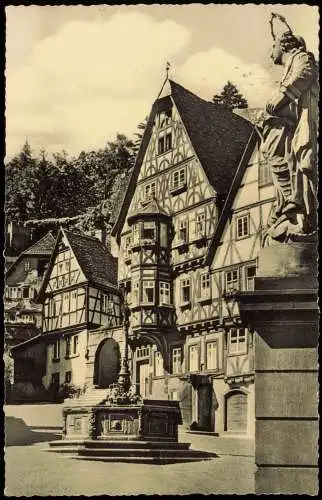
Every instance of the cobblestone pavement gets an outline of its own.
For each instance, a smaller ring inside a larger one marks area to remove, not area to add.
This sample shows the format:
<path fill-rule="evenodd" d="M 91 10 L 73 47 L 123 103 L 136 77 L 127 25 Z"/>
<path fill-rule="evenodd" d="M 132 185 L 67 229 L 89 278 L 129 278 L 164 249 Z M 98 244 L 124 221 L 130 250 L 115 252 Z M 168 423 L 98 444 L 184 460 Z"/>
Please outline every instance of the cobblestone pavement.
<path fill-rule="evenodd" d="M 19 411 L 12 409 L 5 412 L 9 421 L 7 436 L 8 444 L 5 450 L 5 496 L 44 496 L 83 495 L 92 496 L 97 495 L 166 494 L 172 495 L 197 493 L 204 494 L 241 494 L 254 493 L 254 441 L 232 437 L 217 437 L 204 435 L 188 434 L 181 428 L 179 432 L 179 441 L 191 441 L 191 448 L 216 452 L 219 457 L 206 461 L 160 465 L 94 462 L 78 460 L 59 454 L 46 451 L 49 447 L 47 441 L 58 438 L 54 419 L 44 419 L 47 409 L 43 408 L 43 418 L 37 420 L 34 415 L 37 408 L 30 409 L 21 407 Z"/>

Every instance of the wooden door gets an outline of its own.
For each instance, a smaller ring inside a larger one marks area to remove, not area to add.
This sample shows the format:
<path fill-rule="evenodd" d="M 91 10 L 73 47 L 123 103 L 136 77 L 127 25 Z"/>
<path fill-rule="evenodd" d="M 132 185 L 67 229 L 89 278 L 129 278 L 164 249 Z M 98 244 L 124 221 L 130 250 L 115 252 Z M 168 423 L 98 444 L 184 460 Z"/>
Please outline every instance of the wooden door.
<path fill-rule="evenodd" d="M 226 431 L 230 432 L 247 433 L 247 395 L 243 393 L 230 393 L 226 398 Z"/>

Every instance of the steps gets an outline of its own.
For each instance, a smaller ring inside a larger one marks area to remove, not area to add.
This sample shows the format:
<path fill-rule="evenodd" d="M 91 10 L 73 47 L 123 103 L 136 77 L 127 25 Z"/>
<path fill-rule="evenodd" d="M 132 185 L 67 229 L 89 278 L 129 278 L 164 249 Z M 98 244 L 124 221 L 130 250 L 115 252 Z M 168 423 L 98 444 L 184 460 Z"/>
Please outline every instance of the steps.
<path fill-rule="evenodd" d="M 64 405 L 69 407 L 74 406 L 95 406 L 101 404 L 106 399 L 107 395 L 107 389 L 88 388 L 84 394 L 77 398 L 69 398 L 64 400 Z"/>
<path fill-rule="evenodd" d="M 67 454 L 72 454 L 74 458 L 88 460 L 99 460 L 107 462 L 149 463 L 162 464 L 204 460 L 208 460 L 216 457 L 217 455 L 213 453 L 190 449 L 190 443 L 165 442 L 132 440 L 92 440 L 80 439 L 78 440 L 66 440 L 54 441 L 49 443 L 50 447 L 49 451 L 57 452 Z"/>

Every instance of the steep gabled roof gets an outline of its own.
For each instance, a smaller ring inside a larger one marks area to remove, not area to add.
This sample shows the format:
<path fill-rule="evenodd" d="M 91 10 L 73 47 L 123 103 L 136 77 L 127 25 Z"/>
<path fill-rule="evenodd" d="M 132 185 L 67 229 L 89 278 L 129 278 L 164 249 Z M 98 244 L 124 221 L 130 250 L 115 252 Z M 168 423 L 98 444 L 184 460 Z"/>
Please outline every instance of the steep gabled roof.
<path fill-rule="evenodd" d="M 240 162 L 226 200 L 213 236 L 208 247 L 208 248 L 203 265 L 210 266 L 215 256 L 217 248 L 221 238 L 234 201 L 242 180 L 255 146 L 258 142 L 259 136 L 254 128 L 244 152 L 244 153 Z"/>
<path fill-rule="evenodd" d="M 228 110 L 217 106 L 213 103 L 202 99 L 175 82 L 169 80 L 170 91 L 168 96 L 162 97 L 154 102 L 136 160 L 127 191 L 124 197 L 121 210 L 112 231 L 112 235 L 116 235 L 124 224 L 126 213 L 134 193 L 142 162 L 151 137 L 155 116 L 162 102 L 171 99 L 177 108 L 190 139 L 192 145 L 210 182 L 218 194 L 224 194 L 228 192 L 238 164 L 253 128 L 250 122 Z"/>
<path fill-rule="evenodd" d="M 50 230 L 48 233 L 35 243 L 22 252 L 6 271 L 6 277 L 8 277 L 22 259 L 23 257 L 27 256 L 31 256 L 50 257 L 54 248 L 55 244 L 55 238 Z"/>
<path fill-rule="evenodd" d="M 65 236 L 72 252 L 73 252 L 78 263 L 87 281 L 99 288 L 107 289 L 111 288 L 117 290 L 117 261 L 103 244 L 96 238 L 81 234 L 70 232 L 60 228 L 54 249 L 40 289 L 36 301 L 40 301 L 45 291 L 55 260 L 57 254 L 60 241 Z"/>
<path fill-rule="evenodd" d="M 117 287 L 117 261 L 108 250 L 98 239 L 91 237 L 67 231 L 64 231 L 73 252 L 86 278 L 89 282 L 100 286 L 113 288 Z"/>

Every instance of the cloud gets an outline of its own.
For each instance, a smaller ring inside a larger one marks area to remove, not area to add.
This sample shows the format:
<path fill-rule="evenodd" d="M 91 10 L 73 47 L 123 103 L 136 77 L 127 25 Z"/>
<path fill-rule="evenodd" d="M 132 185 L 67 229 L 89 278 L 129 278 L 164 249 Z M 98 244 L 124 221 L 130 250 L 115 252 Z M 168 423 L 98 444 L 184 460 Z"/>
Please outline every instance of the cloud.
<path fill-rule="evenodd" d="M 176 57 L 189 41 L 190 33 L 188 29 L 170 20 L 157 21 L 148 15 L 133 12 L 116 14 L 107 21 L 99 19 L 90 22 L 72 21 L 63 25 L 60 31 L 36 44 L 29 58 L 23 66 L 13 67 L 7 66 L 6 77 L 7 154 L 15 153 L 27 138 L 35 148 L 45 146 L 49 151 L 60 144 L 43 143 L 44 138 L 57 137 L 57 130 L 60 137 L 65 136 L 67 140 L 59 146 L 72 153 L 105 145 L 106 140 L 114 138 L 117 131 L 131 135 L 136 129 L 137 123 L 145 117 L 161 86 L 166 61 Z"/>
<path fill-rule="evenodd" d="M 207 51 L 194 54 L 179 68 L 178 74 L 184 85 L 204 99 L 211 100 L 213 95 L 220 92 L 225 84 L 229 80 L 237 86 L 239 90 L 247 99 L 250 107 L 263 107 L 272 92 L 273 86 L 272 74 L 258 64 L 245 63 L 240 59 L 230 54 L 219 48 L 213 47 Z"/>

